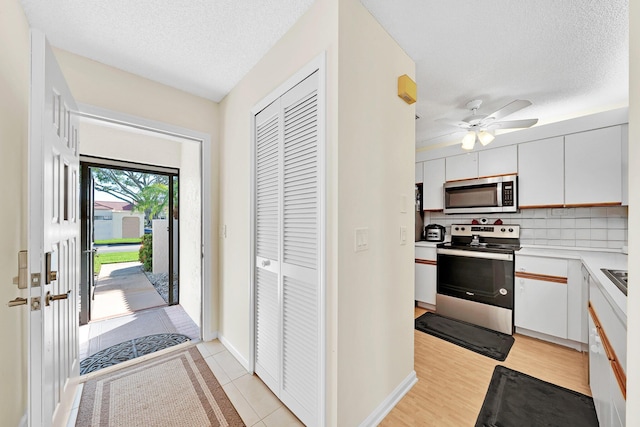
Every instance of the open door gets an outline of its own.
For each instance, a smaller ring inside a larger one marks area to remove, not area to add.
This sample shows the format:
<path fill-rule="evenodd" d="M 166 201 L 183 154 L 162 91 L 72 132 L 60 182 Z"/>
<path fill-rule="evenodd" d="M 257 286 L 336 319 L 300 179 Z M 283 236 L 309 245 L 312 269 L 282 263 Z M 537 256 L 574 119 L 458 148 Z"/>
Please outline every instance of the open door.
<path fill-rule="evenodd" d="M 29 142 L 29 182 L 28 187 L 29 209 L 29 290 L 30 314 L 28 320 L 29 347 L 28 426 L 64 425 L 73 400 L 79 368 L 78 353 L 78 285 L 80 274 L 79 164 L 77 107 L 53 53 L 42 31 L 31 30 L 31 80 Z"/>
<path fill-rule="evenodd" d="M 82 250 L 81 263 L 80 302 L 80 325 L 86 325 L 91 319 L 91 306 L 95 289 L 94 277 L 94 255 L 96 251 L 93 246 L 94 238 L 94 198 L 95 188 L 93 176 L 90 167 L 86 164 L 81 163 L 81 198 L 80 202 L 81 216 L 81 252 Z"/>

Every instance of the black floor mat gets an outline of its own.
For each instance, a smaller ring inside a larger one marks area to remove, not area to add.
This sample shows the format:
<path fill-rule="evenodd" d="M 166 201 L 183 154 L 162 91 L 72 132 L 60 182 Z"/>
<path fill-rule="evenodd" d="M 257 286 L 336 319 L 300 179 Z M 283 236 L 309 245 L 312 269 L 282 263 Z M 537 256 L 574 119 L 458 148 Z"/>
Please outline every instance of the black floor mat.
<path fill-rule="evenodd" d="M 548 426 L 553 427 L 567 427 L 571 426 L 582 427 L 595 427 L 599 425 L 592 398 L 582 394 L 541 380 L 511 369 L 498 365 L 495 369 L 481 410 L 476 422 L 475 427 L 511 426 L 524 427 Z"/>
<path fill-rule="evenodd" d="M 148 354 L 174 346 L 190 340 L 190 338 L 185 335 L 174 333 L 163 333 L 137 338 L 120 343 L 97 352 L 90 356 L 84 359 L 80 363 L 80 374 L 82 375 L 129 360 Z"/>
<path fill-rule="evenodd" d="M 475 352 L 500 361 L 505 360 L 514 342 L 514 338 L 509 335 L 465 322 L 452 319 L 434 314 L 436 313 L 427 312 L 415 320 L 415 328 L 421 331 L 445 340 Z"/>

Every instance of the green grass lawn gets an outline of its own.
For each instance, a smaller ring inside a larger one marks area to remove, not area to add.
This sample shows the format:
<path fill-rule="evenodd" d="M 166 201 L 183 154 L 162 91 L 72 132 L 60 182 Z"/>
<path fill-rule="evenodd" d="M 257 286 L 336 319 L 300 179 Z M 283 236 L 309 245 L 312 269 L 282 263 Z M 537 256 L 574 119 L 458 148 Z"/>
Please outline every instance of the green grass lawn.
<path fill-rule="evenodd" d="M 133 251 L 131 252 L 123 252 L 105 253 L 101 254 L 97 253 L 94 256 L 94 273 L 99 274 L 102 264 L 122 263 L 127 262 L 135 262 L 139 261 L 139 255 L 138 251 Z"/>
<path fill-rule="evenodd" d="M 141 238 L 120 238 L 118 239 L 96 240 L 95 239 L 94 244 L 98 245 L 115 244 L 137 244 L 141 243 Z"/>

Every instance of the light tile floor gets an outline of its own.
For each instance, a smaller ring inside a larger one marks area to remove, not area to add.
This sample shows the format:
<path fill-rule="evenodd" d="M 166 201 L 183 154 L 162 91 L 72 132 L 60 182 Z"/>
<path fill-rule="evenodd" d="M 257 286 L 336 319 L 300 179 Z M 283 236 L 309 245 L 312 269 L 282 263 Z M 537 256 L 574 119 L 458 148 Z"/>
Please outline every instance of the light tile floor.
<path fill-rule="evenodd" d="M 197 347 L 218 381 L 222 386 L 232 403 L 247 426 L 272 427 L 304 426 L 281 402 L 256 375 L 250 375 L 218 339 L 207 342 L 199 343 Z"/>

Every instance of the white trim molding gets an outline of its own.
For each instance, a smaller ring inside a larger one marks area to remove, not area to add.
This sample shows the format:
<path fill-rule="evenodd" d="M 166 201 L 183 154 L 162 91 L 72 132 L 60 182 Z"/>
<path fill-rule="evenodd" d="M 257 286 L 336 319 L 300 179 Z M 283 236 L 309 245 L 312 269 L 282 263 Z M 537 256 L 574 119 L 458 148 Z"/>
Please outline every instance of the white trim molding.
<path fill-rule="evenodd" d="M 244 357 L 242 355 L 224 336 L 220 335 L 218 338 L 219 340 L 234 358 L 250 373 L 253 374 L 253 370 L 250 367 L 249 361 Z"/>
<path fill-rule="evenodd" d="M 360 427 L 374 427 L 380 424 L 386 416 L 406 394 L 410 391 L 413 386 L 417 383 L 418 379 L 415 371 L 412 371 L 380 404 L 360 425 Z"/>

